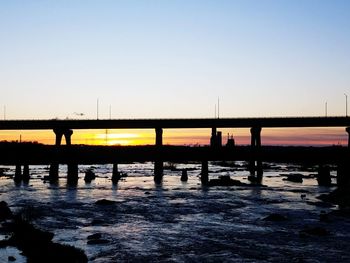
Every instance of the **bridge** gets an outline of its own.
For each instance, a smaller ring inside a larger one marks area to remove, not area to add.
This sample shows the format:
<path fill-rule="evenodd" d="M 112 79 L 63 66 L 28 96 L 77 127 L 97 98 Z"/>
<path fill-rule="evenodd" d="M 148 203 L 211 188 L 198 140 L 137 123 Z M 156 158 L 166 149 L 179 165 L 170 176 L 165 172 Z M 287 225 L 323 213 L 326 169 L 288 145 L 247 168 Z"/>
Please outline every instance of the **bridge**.
<path fill-rule="evenodd" d="M 60 147 L 63 135 L 66 140 L 66 145 L 71 146 L 71 137 L 74 129 L 155 129 L 155 147 L 159 148 L 163 147 L 163 129 L 212 128 L 210 143 L 211 148 L 216 149 L 221 147 L 221 132 L 217 132 L 217 128 L 250 128 L 251 136 L 251 162 L 250 172 L 262 176 L 261 151 L 261 130 L 264 128 L 279 128 L 302 127 L 344 127 L 349 136 L 348 145 L 350 147 L 350 117 L 277 117 L 255 118 L 204 118 L 182 119 L 125 119 L 69 120 L 60 120 L 56 119 L 48 120 L 4 120 L 0 121 L 0 130 L 53 130 L 56 136 L 55 145 Z M 161 181 L 163 173 L 163 158 L 160 156 L 154 159 L 155 164 L 154 169 L 155 177 L 155 181 Z M 52 163 L 50 174 L 54 179 L 58 172 L 58 163 Z M 71 167 L 72 173 L 76 178 L 77 172 L 77 163 L 72 163 L 67 167 Z M 203 159 L 204 171 L 207 171 L 208 159 Z"/>
<path fill-rule="evenodd" d="M 53 130 L 56 135 L 56 145 L 60 145 L 63 134 L 66 139 L 66 144 L 71 144 L 71 137 L 74 129 L 155 129 L 156 135 L 156 145 L 162 145 L 162 129 L 175 129 L 198 128 L 212 128 L 212 136 L 216 137 L 216 128 L 251 128 L 252 140 L 252 145 L 255 144 L 259 145 L 260 139 L 260 133 L 262 128 L 277 128 L 300 127 L 350 127 L 350 117 L 267 117 L 265 118 L 203 118 L 181 119 L 130 119 L 74 120 L 60 120 L 56 119 L 50 120 L 0 120 L 0 130 Z M 349 133 L 350 129 L 345 130 Z"/>
<path fill-rule="evenodd" d="M 350 117 L 341 117 L 276 117 L 242 118 L 214 118 L 162 119 L 117 119 L 85 120 L 79 120 L 75 119 L 71 120 L 61 120 L 57 119 L 47 120 L 0 120 L 0 130 L 45 130 L 58 128 L 81 129 L 140 129 L 163 128 L 169 128 L 173 129 L 180 128 L 210 128 L 214 127 L 221 128 L 245 128 L 256 127 L 256 126 L 269 128 L 288 127 L 343 127 L 350 126 Z"/>

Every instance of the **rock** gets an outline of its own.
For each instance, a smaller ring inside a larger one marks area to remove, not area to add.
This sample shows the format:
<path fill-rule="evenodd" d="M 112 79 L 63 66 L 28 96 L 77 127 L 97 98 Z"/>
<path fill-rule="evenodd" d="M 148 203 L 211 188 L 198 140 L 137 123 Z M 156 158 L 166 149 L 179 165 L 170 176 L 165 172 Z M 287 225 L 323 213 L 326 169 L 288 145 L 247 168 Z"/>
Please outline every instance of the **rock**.
<path fill-rule="evenodd" d="M 312 227 L 310 228 L 306 228 L 300 231 L 299 234 L 301 237 L 312 236 L 328 236 L 330 234 L 329 231 L 324 228 L 320 227 Z"/>
<path fill-rule="evenodd" d="M 228 176 L 219 176 L 219 178 L 217 179 L 213 179 L 209 180 L 208 185 L 209 186 L 244 186 L 248 184 L 243 183 L 238 180 L 231 179 L 230 176 L 226 175 Z"/>
<path fill-rule="evenodd" d="M 86 238 L 89 240 L 95 239 L 99 239 L 103 236 L 102 235 L 101 233 L 96 233 L 91 235 L 90 235 Z"/>
<path fill-rule="evenodd" d="M 330 208 L 335 206 L 335 205 L 328 202 L 315 202 L 307 201 L 309 202 L 305 202 L 309 205 L 313 205 L 319 207 L 326 208 Z"/>
<path fill-rule="evenodd" d="M 104 224 L 104 221 L 99 219 L 93 219 L 91 223 L 91 225 L 96 226 L 96 225 L 100 225 Z"/>
<path fill-rule="evenodd" d="M 317 179 L 319 187 L 320 186 L 331 186 L 331 181 L 330 170 L 328 166 L 320 166 L 318 170 Z"/>
<path fill-rule="evenodd" d="M 303 175 L 301 174 L 297 174 L 297 173 L 295 174 L 288 174 L 287 177 L 288 178 L 282 179 L 285 180 L 292 182 L 301 183 L 303 182 Z"/>
<path fill-rule="evenodd" d="M 264 218 L 263 220 L 268 221 L 278 222 L 282 221 L 286 221 L 287 219 L 287 217 L 283 215 L 275 213 L 271 214 Z"/>
<path fill-rule="evenodd" d="M 8 259 L 8 261 L 12 262 L 17 260 L 16 259 L 14 256 L 9 256 Z"/>
<path fill-rule="evenodd" d="M 46 181 L 50 181 L 51 177 L 50 179 L 50 176 L 44 176 L 42 180 Z"/>
<path fill-rule="evenodd" d="M 13 215 L 11 211 L 8 206 L 8 205 L 5 201 L 1 201 L 0 204 L 0 222 L 11 218 L 13 217 Z"/>
<path fill-rule="evenodd" d="M 247 178 L 247 180 L 254 184 L 261 184 L 262 180 L 262 177 L 260 176 L 253 175 L 249 175 Z"/>
<path fill-rule="evenodd" d="M 338 204 L 341 208 L 349 208 L 350 206 L 350 194 L 347 189 L 339 188 L 335 189 L 335 190 L 328 194 L 323 194 L 317 197 L 319 199 L 325 202 L 329 202 L 334 204 Z"/>
<path fill-rule="evenodd" d="M 350 218 L 350 209 L 348 208 L 346 209 L 334 210 L 329 213 L 330 215 L 340 217 Z"/>
<path fill-rule="evenodd" d="M 187 182 L 188 180 L 188 176 L 187 171 L 185 168 L 183 171 L 182 169 L 181 181 L 183 182 Z"/>
<path fill-rule="evenodd" d="M 36 228 L 32 225 L 26 221 L 19 215 L 14 218 L 13 223 L 13 234 L 8 241 L 8 245 L 14 246 L 21 250 L 28 260 L 28 262 L 50 262 L 54 263 L 63 262 L 79 262 L 83 263 L 88 262 L 87 257 L 84 252 L 80 249 L 67 245 L 60 244 L 52 242 L 53 234 L 49 232 L 46 232 Z"/>
<path fill-rule="evenodd" d="M 91 239 L 93 240 L 89 240 L 88 239 L 87 244 L 91 245 L 100 244 L 105 244 L 109 243 L 109 241 L 105 239 Z"/>
<path fill-rule="evenodd" d="M 85 173 L 84 181 L 86 182 L 90 182 L 96 178 L 96 176 L 94 172 L 93 173 L 92 169 L 88 169 Z"/>
<path fill-rule="evenodd" d="M 111 205 L 116 204 L 116 201 L 109 200 L 105 199 L 102 199 L 95 202 L 96 205 Z"/>
<path fill-rule="evenodd" d="M 320 216 L 320 218 L 319 218 L 321 222 L 330 222 L 330 220 L 328 214 L 323 211 L 321 211 Z"/>

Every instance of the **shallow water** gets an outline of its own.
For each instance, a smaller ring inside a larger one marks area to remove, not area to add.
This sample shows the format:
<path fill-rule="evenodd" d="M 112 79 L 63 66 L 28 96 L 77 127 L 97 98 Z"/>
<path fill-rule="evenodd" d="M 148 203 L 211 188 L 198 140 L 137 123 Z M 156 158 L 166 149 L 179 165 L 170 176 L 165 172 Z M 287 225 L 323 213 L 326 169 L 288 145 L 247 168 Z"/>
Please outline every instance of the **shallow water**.
<path fill-rule="evenodd" d="M 31 179 L 28 185 L 16 186 L 11 178 L 0 177 L 0 199 L 8 202 L 12 210 L 24 210 L 38 227 L 55 233 L 54 241 L 76 246 L 84 250 L 91 262 L 284 262 L 350 262 L 350 220 L 345 218 L 332 218 L 331 222 L 320 222 L 320 213 L 338 209 L 334 206 L 323 206 L 316 198 L 319 194 L 330 192 L 332 188 L 318 187 L 316 179 L 309 177 L 313 172 L 303 170 L 299 167 L 287 165 L 274 165 L 264 173 L 263 184 L 268 187 L 202 187 L 199 180 L 200 164 L 176 164 L 177 169 L 188 168 L 189 181 L 185 183 L 180 181 L 181 171 L 165 171 L 162 185 L 155 185 L 152 174 L 153 168 L 152 163 L 119 164 L 119 170 L 129 175 L 114 187 L 111 182 L 112 165 L 95 165 L 94 170 L 98 177 L 91 184 L 86 184 L 83 179 L 85 170 L 91 166 L 79 166 L 79 181 L 76 187 L 66 186 L 66 166 L 60 166 L 60 180 L 58 185 L 51 185 L 40 180 L 49 173 L 46 166 L 31 166 Z M 227 175 L 247 183 L 248 172 L 239 167 L 224 167 L 210 163 L 210 179 L 222 175 Z M 329 236 L 318 237 L 314 236 L 300 237 L 299 231 L 309 226 L 320 226 L 331 232 Z M 285 181 L 280 174 L 288 174 L 292 170 L 307 176 L 302 184 Z M 87 236 L 100 232 L 109 243 L 96 245 L 87 245 Z M 270 222 L 261 219 L 272 213 L 279 213 L 286 216 L 289 220 L 281 222 Z M 0 262 L 6 262 L 9 254 L 17 252 L 11 248 L 0 250 Z M 117 204 L 102 206 L 94 203 L 101 199 L 114 200 Z M 7 174 L 14 174 L 14 167 L 9 167 Z M 18 254 L 16 262 L 26 262 Z"/>

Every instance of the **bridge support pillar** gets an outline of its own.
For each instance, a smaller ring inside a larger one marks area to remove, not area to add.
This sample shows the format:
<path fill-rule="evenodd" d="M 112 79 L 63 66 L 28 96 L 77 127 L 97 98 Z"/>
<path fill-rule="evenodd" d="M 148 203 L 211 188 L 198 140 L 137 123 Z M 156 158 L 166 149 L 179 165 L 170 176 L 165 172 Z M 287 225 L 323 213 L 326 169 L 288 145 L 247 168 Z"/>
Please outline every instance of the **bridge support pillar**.
<path fill-rule="evenodd" d="M 59 129 L 55 129 L 53 130 L 56 136 L 55 144 L 56 146 L 61 145 L 62 138 L 63 134 L 63 131 Z"/>
<path fill-rule="evenodd" d="M 162 138 L 163 130 L 162 128 L 157 128 L 155 129 L 156 135 L 156 146 L 162 146 L 162 142 L 163 142 Z"/>
<path fill-rule="evenodd" d="M 112 178 L 112 182 L 113 184 L 117 184 L 121 177 L 119 172 L 118 169 L 118 163 L 114 163 L 113 165 Z"/>
<path fill-rule="evenodd" d="M 49 181 L 52 182 L 56 182 L 58 181 L 59 173 L 59 164 L 57 163 L 53 163 L 50 165 L 49 176 Z"/>
<path fill-rule="evenodd" d="M 69 129 L 65 131 L 64 130 L 64 134 L 66 141 L 66 145 L 69 146 L 71 145 L 71 137 L 73 133 L 73 130 Z"/>
<path fill-rule="evenodd" d="M 22 170 L 21 164 L 17 164 L 15 169 L 15 173 L 14 180 L 16 183 L 20 183 L 21 181 L 26 182 L 28 182 L 30 178 L 29 169 L 29 165 L 27 164 L 23 165 L 23 173 Z"/>
<path fill-rule="evenodd" d="M 350 150 L 350 127 L 348 127 L 345 129 L 348 134 L 348 147 Z"/>
<path fill-rule="evenodd" d="M 23 170 L 22 179 L 24 182 L 28 182 L 30 178 L 30 176 L 29 165 L 27 164 L 25 164 Z"/>
<path fill-rule="evenodd" d="M 78 181 L 78 164 L 74 163 L 69 163 L 71 164 L 68 164 L 67 176 L 67 180 L 68 184 L 76 184 Z"/>
<path fill-rule="evenodd" d="M 158 184 L 162 182 L 163 174 L 163 161 L 160 159 L 156 159 L 154 163 L 154 182 Z M 155 129 L 156 135 L 156 148 L 161 149 L 163 142 L 162 137 L 163 133 L 163 129 L 158 127 Z"/>
<path fill-rule="evenodd" d="M 21 165 L 19 164 L 17 164 L 15 169 L 15 173 L 14 180 L 17 184 L 18 183 L 22 181 L 22 172 Z"/>
<path fill-rule="evenodd" d="M 206 160 L 204 161 L 202 161 L 201 174 L 201 181 L 202 185 L 207 185 L 209 181 L 209 176 L 208 165 L 208 161 Z"/>
<path fill-rule="evenodd" d="M 56 128 L 53 130 L 56 136 L 55 145 L 57 146 L 61 145 L 63 134 L 64 136 L 66 141 L 66 145 L 71 145 L 71 137 L 73 133 L 73 130 L 69 129 L 62 129 Z"/>
<path fill-rule="evenodd" d="M 163 161 L 159 160 L 156 160 L 154 163 L 154 181 L 158 184 L 162 182 L 163 174 Z"/>
<path fill-rule="evenodd" d="M 247 178 L 249 179 L 249 180 L 257 182 L 261 182 L 263 174 L 263 170 L 262 165 L 260 154 L 261 146 L 261 127 L 255 126 L 250 129 L 251 135 L 251 157 L 249 167 L 250 172 L 251 176 Z"/>

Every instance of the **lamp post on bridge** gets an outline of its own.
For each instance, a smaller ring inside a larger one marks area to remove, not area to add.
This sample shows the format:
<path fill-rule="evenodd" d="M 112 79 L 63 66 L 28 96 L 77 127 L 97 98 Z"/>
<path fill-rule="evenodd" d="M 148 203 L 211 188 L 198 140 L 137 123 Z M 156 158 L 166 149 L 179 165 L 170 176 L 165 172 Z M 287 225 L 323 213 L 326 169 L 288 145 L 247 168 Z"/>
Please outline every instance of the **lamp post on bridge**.
<path fill-rule="evenodd" d="M 346 101 L 346 106 L 345 104 L 346 108 L 345 106 L 346 110 L 346 118 L 348 116 L 347 111 L 348 106 L 347 97 L 348 97 L 346 93 L 344 93 L 344 94 Z"/>

